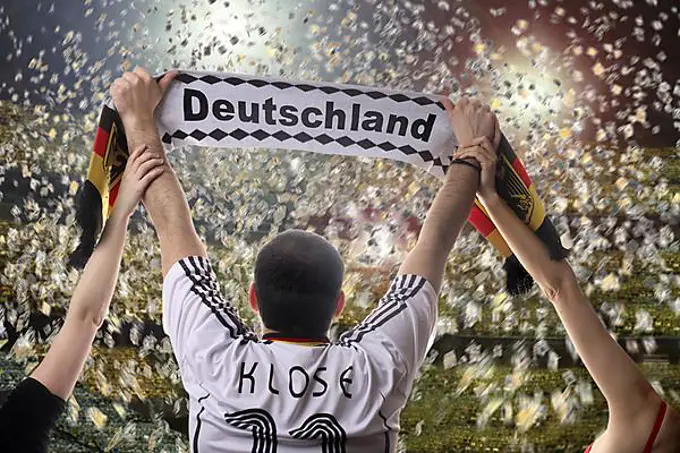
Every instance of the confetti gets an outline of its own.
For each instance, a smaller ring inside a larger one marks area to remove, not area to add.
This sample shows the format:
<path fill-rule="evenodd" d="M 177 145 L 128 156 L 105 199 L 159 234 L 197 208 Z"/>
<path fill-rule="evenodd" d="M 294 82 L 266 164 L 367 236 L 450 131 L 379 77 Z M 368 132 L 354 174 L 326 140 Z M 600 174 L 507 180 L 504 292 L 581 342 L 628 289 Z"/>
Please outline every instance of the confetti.
<path fill-rule="evenodd" d="M 664 140 L 680 131 L 680 82 L 669 71 L 677 13 L 658 2 L 645 3 L 657 15 L 632 14 L 630 1 L 578 9 L 563 1 L 558 7 L 534 0 L 522 12 L 501 8 L 471 8 L 455 2 L 351 2 L 352 8 L 335 1 L 323 9 L 313 2 L 142 1 L 129 4 L 85 1 L 68 23 L 79 23 L 76 30 L 60 22 L 58 1 L 26 9 L 37 23 L 53 23 L 42 32 L 22 35 L 7 7 L 0 5 L 0 33 L 8 76 L 0 81 L 0 198 L 12 206 L 0 230 L 0 289 L 8 294 L 0 316 L 22 334 L 11 349 L 11 358 L 30 370 L 58 328 L 58 322 L 41 334 L 30 329 L 30 316 L 41 314 L 61 319 L 79 275 L 65 265 L 78 235 L 74 220 L 74 198 L 82 182 L 100 105 L 119 70 L 143 63 L 155 74 L 172 67 L 186 67 L 437 92 L 450 87 L 454 95 L 473 94 L 489 102 L 526 165 L 556 225 L 586 292 L 614 334 L 638 336 L 625 346 L 633 354 L 659 351 L 654 336 L 677 334 L 680 299 L 678 291 L 677 233 L 671 221 L 680 217 L 680 195 L 677 190 L 677 148 L 647 149 L 635 144 L 647 131 Z M 355 325 L 373 307 L 387 281 L 415 241 L 438 182 L 407 166 L 384 162 L 248 149 L 222 154 L 187 148 L 170 156 L 183 184 L 225 290 L 230 292 L 247 324 L 260 328 L 245 301 L 254 258 L 261 243 L 280 230 L 295 227 L 320 231 L 337 244 L 347 263 L 348 306 L 336 329 Z M 435 348 L 448 336 L 519 336 L 536 339 L 523 346 L 472 347 L 439 351 L 433 359 L 436 379 L 447 379 L 448 393 L 474 398 L 472 426 L 495 426 L 496 420 L 516 430 L 523 440 L 546 419 L 569 423 L 583 415 L 582 405 L 600 404 L 590 381 L 572 373 L 540 395 L 526 394 L 526 385 L 543 372 L 562 373 L 564 364 L 579 358 L 550 306 L 534 292 L 528 301 L 514 300 L 503 292 L 501 263 L 475 233 L 464 233 L 458 241 L 448 267 L 441 301 Z M 112 400 L 98 405 L 86 399 L 69 399 L 68 423 L 92 425 L 106 440 L 99 449 L 139 445 L 171 451 L 188 451 L 186 442 L 170 436 L 162 422 L 143 434 L 131 401 L 164 401 L 167 411 L 186 417 L 186 399 L 168 339 L 150 336 L 144 322 L 160 324 L 160 256 L 154 231 L 142 214 L 135 215 L 107 330 L 100 335 L 83 375 L 83 386 Z M 417 436 L 426 437 L 444 410 L 446 391 L 436 390 L 439 407 L 427 421 L 408 419 Z M 112 348 L 122 332 L 135 348 Z M 433 397 L 421 389 L 420 398 Z"/>

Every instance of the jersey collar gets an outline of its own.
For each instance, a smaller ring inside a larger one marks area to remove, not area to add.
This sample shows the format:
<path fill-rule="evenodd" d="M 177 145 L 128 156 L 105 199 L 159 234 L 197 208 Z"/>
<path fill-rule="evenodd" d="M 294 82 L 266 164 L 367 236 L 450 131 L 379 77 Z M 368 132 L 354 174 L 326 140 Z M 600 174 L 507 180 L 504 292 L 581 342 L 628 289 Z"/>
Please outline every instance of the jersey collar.
<path fill-rule="evenodd" d="M 280 332 L 268 332 L 263 335 L 262 338 L 264 340 L 296 344 L 306 346 L 321 346 L 330 343 L 330 340 L 326 337 L 294 337 L 279 333 Z"/>

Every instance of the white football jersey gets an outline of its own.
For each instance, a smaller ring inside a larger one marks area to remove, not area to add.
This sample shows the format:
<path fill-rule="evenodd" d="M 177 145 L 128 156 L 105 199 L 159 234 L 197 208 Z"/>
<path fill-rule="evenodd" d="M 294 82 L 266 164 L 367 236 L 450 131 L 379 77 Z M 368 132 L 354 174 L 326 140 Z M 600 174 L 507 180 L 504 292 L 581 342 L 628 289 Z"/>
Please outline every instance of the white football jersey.
<path fill-rule="evenodd" d="M 399 428 L 399 414 L 406 402 L 415 376 L 429 347 L 437 317 L 437 293 L 422 276 L 398 275 L 376 309 L 358 326 L 342 335 L 338 342 L 296 343 L 294 339 L 285 339 L 268 336 L 260 339 L 242 323 L 230 302 L 223 297 L 208 258 L 188 257 L 175 264 L 165 278 L 163 290 L 163 324 L 177 358 L 183 383 L 189 395 L 191 452 L 196 453 L 323 453 L 387 453 L 394 452 Z"/>

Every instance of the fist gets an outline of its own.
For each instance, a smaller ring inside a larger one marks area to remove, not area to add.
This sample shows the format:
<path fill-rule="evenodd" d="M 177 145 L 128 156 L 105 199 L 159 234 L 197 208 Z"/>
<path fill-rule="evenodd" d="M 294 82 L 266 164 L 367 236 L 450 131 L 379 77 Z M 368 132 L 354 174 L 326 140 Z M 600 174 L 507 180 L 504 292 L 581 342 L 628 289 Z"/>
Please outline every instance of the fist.
<path fill-rule="evenodd" d="M 459 147 L 467 147 L 471 146 L 476 138 L 484 137 L 488 138 L 490 142 L 495 142 L 497 122 L 488 105 L 483 105 L 477 100 L 471 101 L 466 97 L 461 98 L 454 106 L 446 96 L 443 101 L 447 110 L 450 122 L 458 142 Z"/>
<path fill-rule="evenodd" d="M 173 71 L 166 73 L 160 81 L 156 82 L 145 69 L 138 67 L 132 72 L 126 72 L 120 77 L 114 81 L 110 88 L 110 92 L 115 106 L 124 124 L 134 121 L 153 121 L 153 115 L 156 108 L 160 102 L 171 81 L 176 77 L 178 71 Z"/>

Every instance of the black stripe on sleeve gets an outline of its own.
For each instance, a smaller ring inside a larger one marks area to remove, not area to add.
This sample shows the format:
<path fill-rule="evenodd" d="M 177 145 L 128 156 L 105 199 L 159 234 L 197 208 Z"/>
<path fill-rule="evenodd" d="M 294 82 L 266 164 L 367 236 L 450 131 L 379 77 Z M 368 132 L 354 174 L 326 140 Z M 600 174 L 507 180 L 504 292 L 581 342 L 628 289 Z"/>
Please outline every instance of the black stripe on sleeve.
<path fill-rule="evenodd" d="M 411 299 L 422 289 L 425 284 L 426 280 L 422 277 L 414 275 L 401 275 L 396 278 L 387 294 L 384 296 L 379 305 L 359 326 L 343 335 L 340 340 L 341 344 L 348 346 L 352 343 L 358 343 L 368 334 L 374 331 L 385 324 L 398 315 L 407 308 L 407 303 Z"/>
<path fill-rule="evenodd" d="M 228 329 L 230 337 L 233 339 L 246 336 L 253 340 L 256 336 L 245 326 L 239 318 L 233 306 L 224 297 L 221 292 L 216 276 L 208 259 L 203 257 L 196 257 L 192 256 L 178 261 L 184 271 L 185 275 L 191 280 L 192 284 L 191 291 L 198 296 L 204 305 L 209 308 L 212 313 L 223 326 Z"/>
<path fill-rule="evenodd" d="M 384 325 L 392 319 L 398 315 L 407 308 L 406 303 L 400 303 L 395 310 L 392 310 L 376 323 L 371 325 L 371 327 L 359 333 L 353 341 L 358 343 L 368 334 L 374 331 L 378 328 Z"/>

